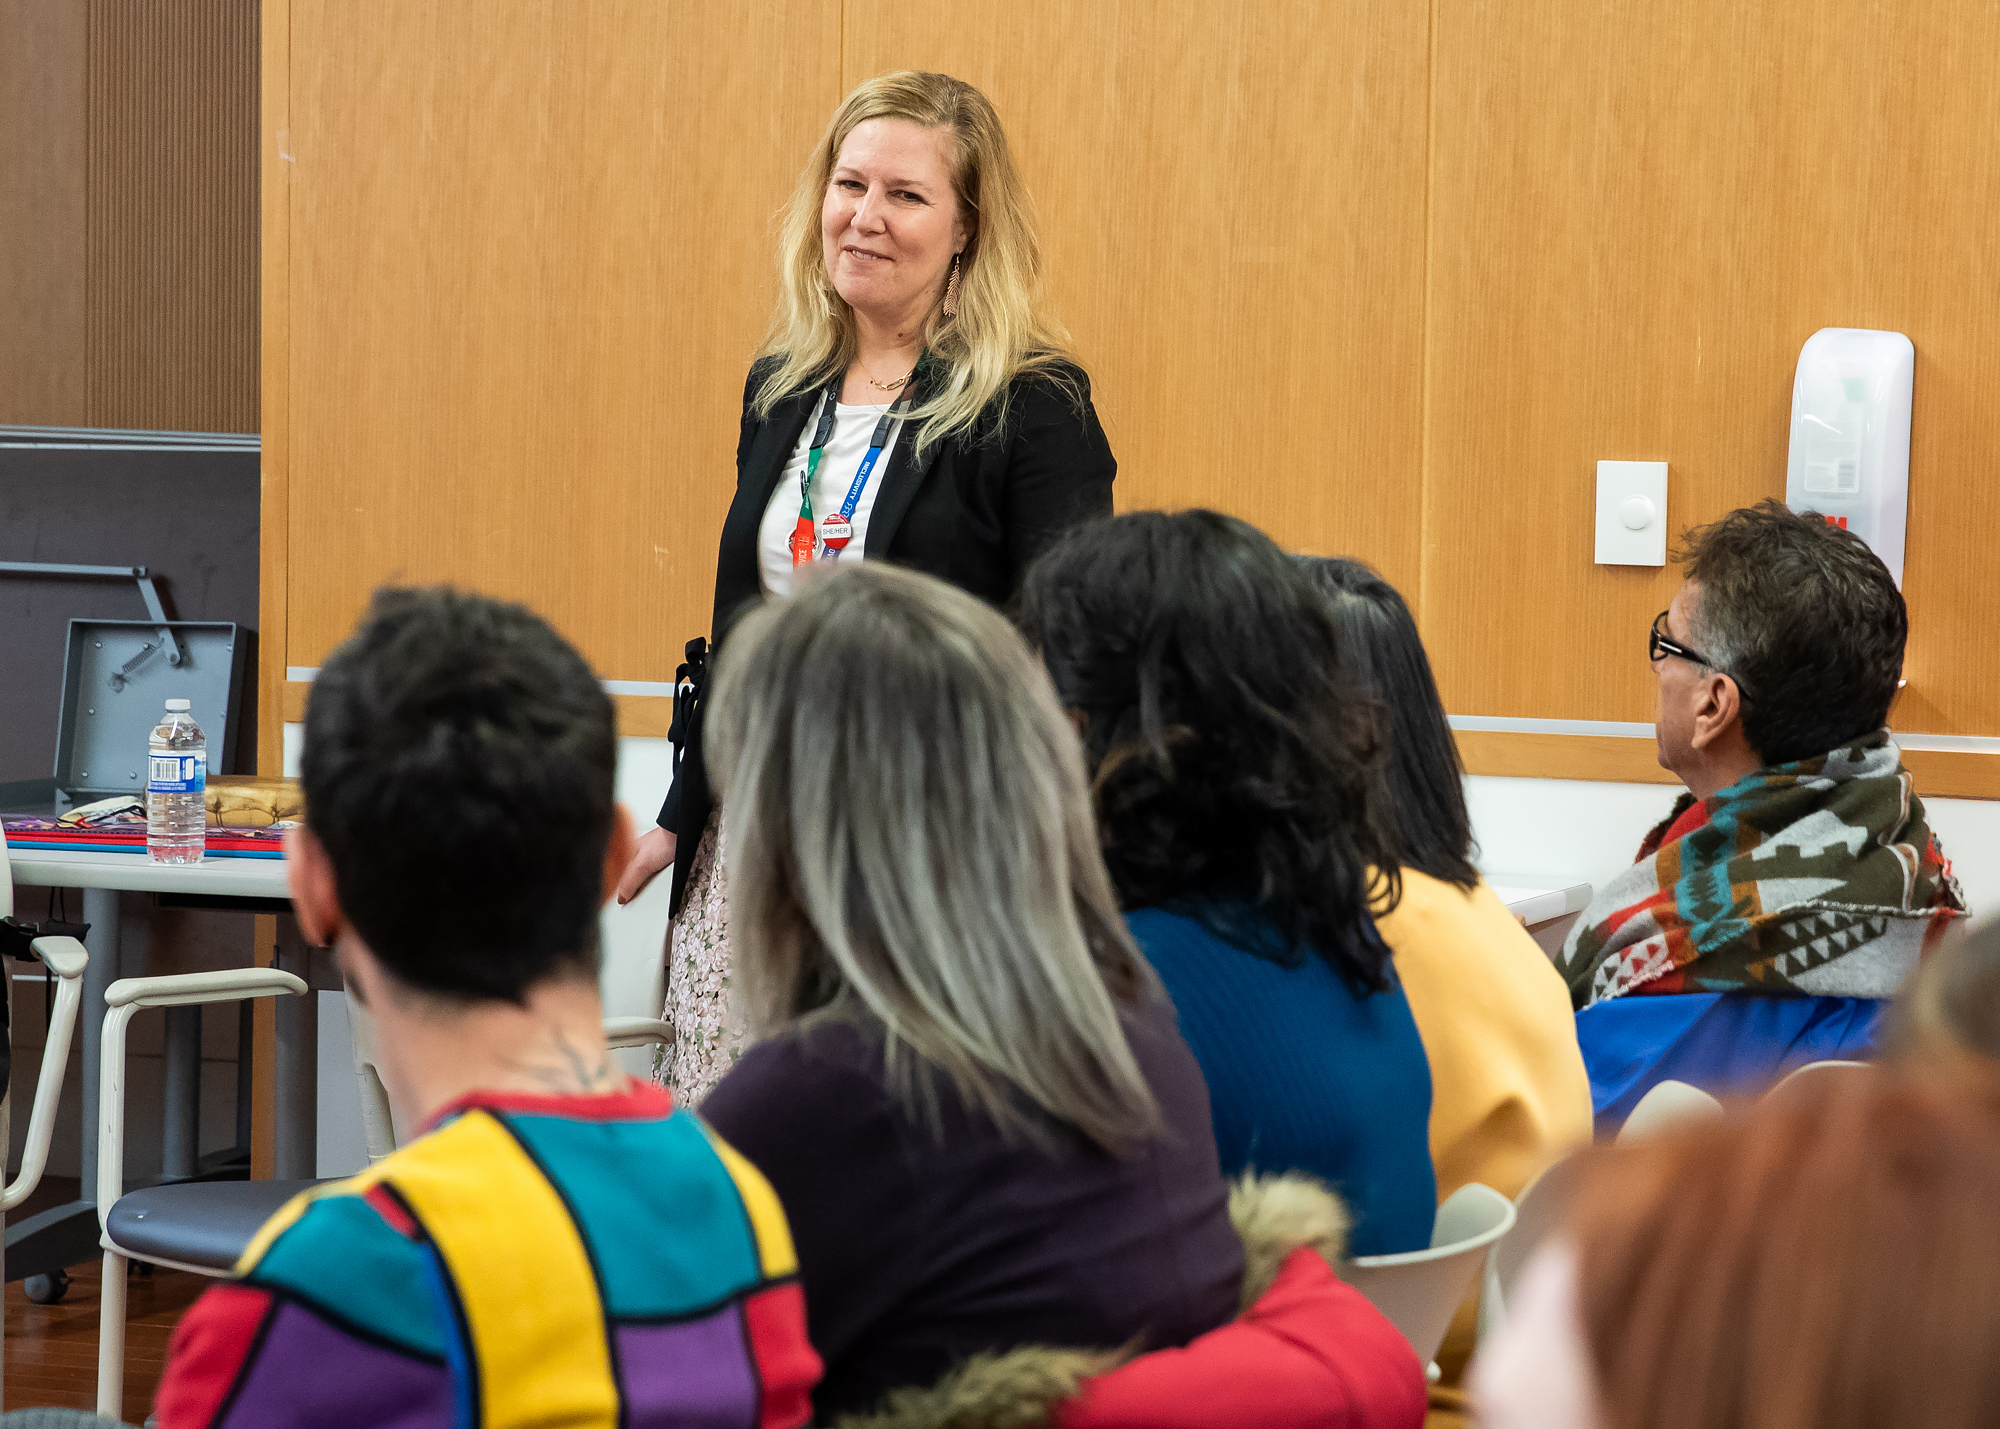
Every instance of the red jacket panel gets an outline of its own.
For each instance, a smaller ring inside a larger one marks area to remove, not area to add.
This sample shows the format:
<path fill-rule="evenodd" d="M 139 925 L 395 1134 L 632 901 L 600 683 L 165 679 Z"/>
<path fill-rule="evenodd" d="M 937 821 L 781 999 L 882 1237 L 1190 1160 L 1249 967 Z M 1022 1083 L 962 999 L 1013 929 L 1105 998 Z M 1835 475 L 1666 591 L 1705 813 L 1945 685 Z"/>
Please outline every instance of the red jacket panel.
<path fill-rule="evenodd" d="M 1093 1380 L 1054 1415 L 1058 1429 L 1357 1429 L 1422 1429 L 1427 1407 L 1426 1377 L 1409 1342 L 1359 1292 L 1339 1280 L 1318 1252 L 1304 1247 L 1288 1255 L 1269 1289 L 1244 1315 L 1178 1349 L 1153 1352 Z"/>

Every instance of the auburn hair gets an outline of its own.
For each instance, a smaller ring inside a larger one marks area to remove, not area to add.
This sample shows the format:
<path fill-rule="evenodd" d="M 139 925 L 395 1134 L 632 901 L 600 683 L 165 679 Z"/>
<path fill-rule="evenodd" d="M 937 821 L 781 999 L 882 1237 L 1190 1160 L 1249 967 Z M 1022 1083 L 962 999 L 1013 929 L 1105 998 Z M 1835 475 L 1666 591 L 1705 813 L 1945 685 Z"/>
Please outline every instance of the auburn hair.
<path fill-rule="evenodd" d="M 1605 1429 L 1968 1429 L 2000 1423 L 2000 1085 L 1986 1073 L 1908 1075 L 1881 1071 L 1822 1075 L 1782 1089 L 1743 1115 L 1605 1153 L 1586 1175 L 1573 1228 L 1578 1249 L 1578 1309 L 1596 1373 Z"/>

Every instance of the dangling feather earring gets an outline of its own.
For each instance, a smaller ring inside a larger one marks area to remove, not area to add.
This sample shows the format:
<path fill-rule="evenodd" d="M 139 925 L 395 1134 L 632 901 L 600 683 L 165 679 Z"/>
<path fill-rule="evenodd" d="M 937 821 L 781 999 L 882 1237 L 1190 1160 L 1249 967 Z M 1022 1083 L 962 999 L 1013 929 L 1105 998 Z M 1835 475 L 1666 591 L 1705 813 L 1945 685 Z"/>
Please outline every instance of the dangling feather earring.
<path fill-rule="evenodd" d="M 959 301 L 961 266 L 961 256 L 955 253 L 941 309 L 943 314 L 948 317 L 955 317 L 959 310 Z"/>

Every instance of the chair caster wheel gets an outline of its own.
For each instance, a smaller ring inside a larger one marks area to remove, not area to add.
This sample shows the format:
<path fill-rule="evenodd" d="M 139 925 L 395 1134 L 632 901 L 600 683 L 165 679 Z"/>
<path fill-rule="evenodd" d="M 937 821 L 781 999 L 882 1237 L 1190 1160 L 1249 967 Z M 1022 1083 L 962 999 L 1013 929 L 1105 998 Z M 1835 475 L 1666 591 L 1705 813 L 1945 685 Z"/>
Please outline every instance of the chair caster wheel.
<path fill-rule="evenodd" d="M 65 1270 L 59 1269 L 49 1274 L 35 1275 L 24 1278 L 23 1287 L 27 1299 L 33 1303 L 46 1305 L 59 1303 L 63 1300 L 72 1282 L 70 1275 Z"/>

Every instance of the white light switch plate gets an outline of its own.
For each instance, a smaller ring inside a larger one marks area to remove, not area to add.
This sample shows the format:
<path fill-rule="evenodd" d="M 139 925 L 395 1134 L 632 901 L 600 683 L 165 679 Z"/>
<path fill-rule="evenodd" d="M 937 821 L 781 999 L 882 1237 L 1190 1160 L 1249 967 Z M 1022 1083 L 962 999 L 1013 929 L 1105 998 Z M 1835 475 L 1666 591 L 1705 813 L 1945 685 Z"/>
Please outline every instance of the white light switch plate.
<path fill-rule="evenodd" d="M 1595 557 L 1596 564 L 1664 566 L 1666 553 L 1668 462 L 1598 461 L 1597 466 Z"/>

